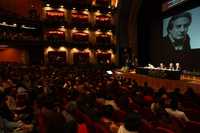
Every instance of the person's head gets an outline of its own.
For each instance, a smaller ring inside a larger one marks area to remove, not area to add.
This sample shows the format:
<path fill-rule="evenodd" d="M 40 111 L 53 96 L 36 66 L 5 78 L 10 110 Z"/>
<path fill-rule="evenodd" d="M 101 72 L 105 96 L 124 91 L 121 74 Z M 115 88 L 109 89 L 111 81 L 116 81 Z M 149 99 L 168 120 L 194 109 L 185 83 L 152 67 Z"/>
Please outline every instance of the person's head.
<path fill-rule="evenodd" d="M 170 104 L 172 110 L 176 110 L 178 107 L 178 101 L 176 100 L 172 100 Z"/>
<path fill-rule="evenodd" d="M 112 115 L 114 111 L 114 108 L 110 105 L 105 105 L 105 107 L 104 105 L 102 110 L 104 111 L 102 113 L 105 117 L 110 118 L 114 115 Z"/>
<path fill-rule="evenodd" d="M 137 131 L 139 128 L 141 124 L 141 118 L 139 114 L 140 113 L 134 112 L 130 112 L 126 115 L 124 123 L 125 129 L 127 129 L 129 131 Z"/>
<path fill-rule="evenodd" d="M 188 12 L 185 13 L 176 15 L 172 17 L 169 21 L 167 29 L 169 35 L 175 40 L 180 40 L 184 39 L 187 34 L 189 26 L 190 26 L 192 19 L 192 17 L 190 13 Z"/>

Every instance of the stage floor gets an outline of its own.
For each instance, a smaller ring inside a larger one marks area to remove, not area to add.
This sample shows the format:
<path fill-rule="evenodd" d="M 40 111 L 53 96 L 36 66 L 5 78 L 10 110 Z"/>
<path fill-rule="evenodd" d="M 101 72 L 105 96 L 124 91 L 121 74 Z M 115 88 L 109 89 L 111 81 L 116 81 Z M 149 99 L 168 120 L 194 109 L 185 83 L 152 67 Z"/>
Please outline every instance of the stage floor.
<path fill-rule="evenodd" d="M 198 78 L 186 75 L 181 75 L 181 79 L 179 80 L 174 80 L 164 79 L 156 78 L 145 75 L 138 74 L 132 71 L 133 72 L 127 72 L 115 71 L 115 76 L 122 76 L 128 78 L 130 78 L 136 80 L 139 85 L 142 86 L 143 86 L 145 82 L 148 82 L 148 85 L 154 89 L 156 92 L 159 88 L 164 87 L 168 90 L 166 91 L 170 92 L 172 91 L 176 88 L 180 88 L 182 93 L 184 93 L 187 89 L 189 87 L 193 88 L 193 89 L 196 93 L 200 94 L 200 78 Z"/>

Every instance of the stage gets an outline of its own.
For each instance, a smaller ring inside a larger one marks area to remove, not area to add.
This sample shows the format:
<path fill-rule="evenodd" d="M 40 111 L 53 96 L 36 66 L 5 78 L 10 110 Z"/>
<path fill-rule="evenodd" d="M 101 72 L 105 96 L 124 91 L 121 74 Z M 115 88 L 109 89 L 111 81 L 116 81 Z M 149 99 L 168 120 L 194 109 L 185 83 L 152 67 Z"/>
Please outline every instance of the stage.
<path fill-rule="evenodd" d="M 181 76 L 180 80 L 173 80 L 157 78 L 145 75 L 139 74 L 138 74 L 134 71 L 125 72 L 119 71 L 115 71 L 115 76 L 121 76 L 126 78 L 130 78 L 136 80 L 138 84 L 138 85 L 143 86 L 145 82 L 148 82 L 148 85 L 154 89 L 156 91 L 163 86 L 167 89 L 168 92 L 170 92 L 174 90 L 176 88 L 180 88 L 182 93 L 184 93 L 187 89 L 189 87 L 193 88 L 193 89 L 196 93 L 200 94 L 200 78 L 193 77 L 188 75 L 181 75 Z"/>

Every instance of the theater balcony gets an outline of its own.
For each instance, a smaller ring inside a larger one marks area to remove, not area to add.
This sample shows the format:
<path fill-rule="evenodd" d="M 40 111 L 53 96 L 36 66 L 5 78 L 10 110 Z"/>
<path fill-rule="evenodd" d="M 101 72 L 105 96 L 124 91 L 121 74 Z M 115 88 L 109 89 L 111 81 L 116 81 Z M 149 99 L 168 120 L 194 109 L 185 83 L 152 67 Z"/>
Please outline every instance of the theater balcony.
<path fill-rule="evenodd" d="M 27 43 L 30 44 L 32 44 L 36 42 L 40 43 L 42 39 L 41 26 L 42 24 L 40 20 L 35 20 L 28 18 L 23 17 L 19 17 L 15 16 L 15 14 L 8 12 L 6 12 L 2 11 L 0 15 L 0 42 L 7 44 L 8 43 L 11 45 L 15 46 L 16 45 L 23 45 Z"/>

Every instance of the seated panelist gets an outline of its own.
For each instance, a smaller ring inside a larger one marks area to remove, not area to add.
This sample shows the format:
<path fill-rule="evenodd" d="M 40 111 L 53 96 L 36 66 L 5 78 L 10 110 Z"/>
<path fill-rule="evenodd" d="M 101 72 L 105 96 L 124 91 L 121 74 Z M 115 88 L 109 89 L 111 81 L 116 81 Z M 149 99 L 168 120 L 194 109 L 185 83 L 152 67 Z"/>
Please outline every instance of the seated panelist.
<path fill-rule="evenodd" d="M 174 64 L 172 63 L 169 64 L 169 69 L 172 70 L 174 70 Z"/>

